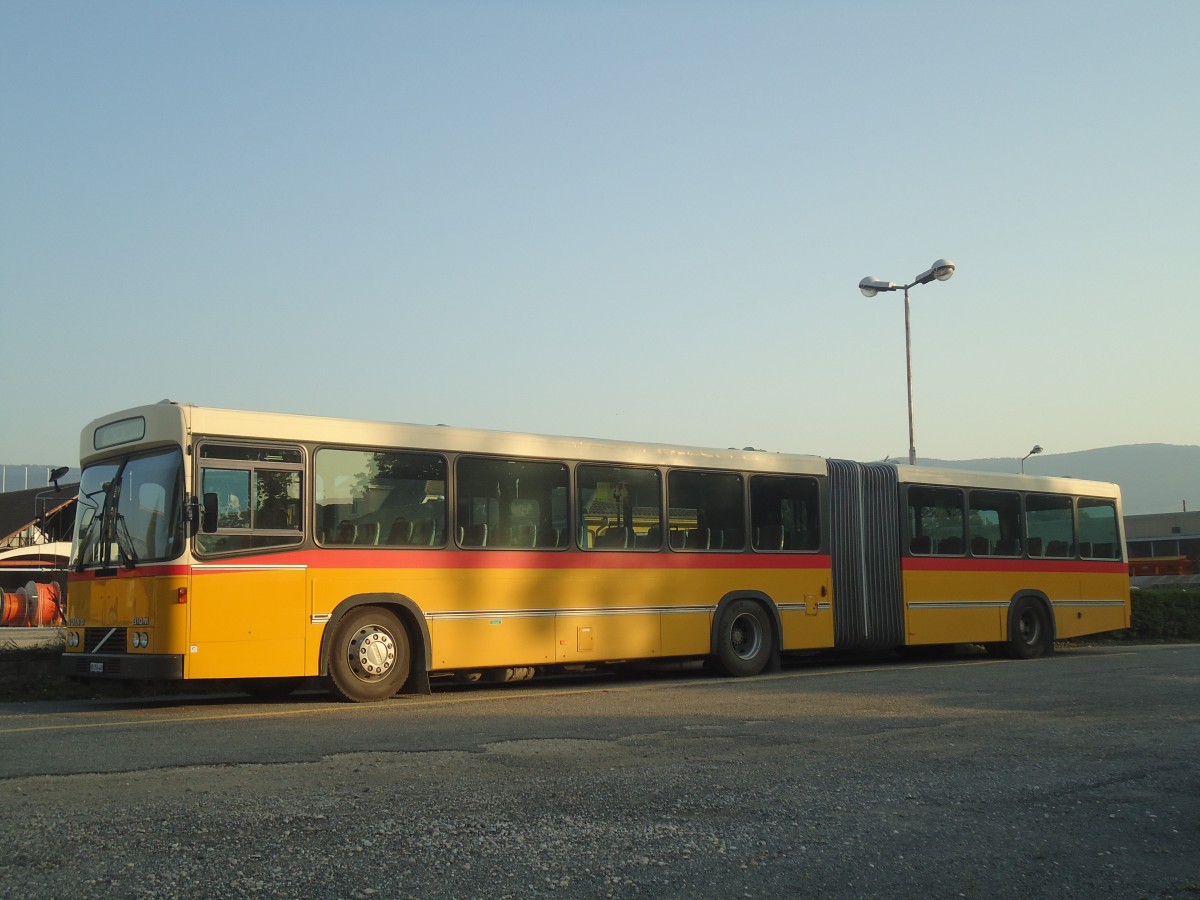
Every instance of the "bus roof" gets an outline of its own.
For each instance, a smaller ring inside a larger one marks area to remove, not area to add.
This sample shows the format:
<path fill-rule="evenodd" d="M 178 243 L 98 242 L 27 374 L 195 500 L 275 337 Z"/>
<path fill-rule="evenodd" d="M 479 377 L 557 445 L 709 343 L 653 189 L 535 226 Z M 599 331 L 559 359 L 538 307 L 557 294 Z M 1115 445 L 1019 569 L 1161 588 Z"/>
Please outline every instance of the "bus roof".
<path fill-rule="evenodd" d="M 899 482 L 909 484 L 922 484 L 942 486 L 964 486 L 1002 490 L 1018 490 L 1039 492 L 1080 494 L 1104 498 L 1117 498 L 1121 493 L 1117 484 L 1058 476 L 1042 476 L 997 472 L 984 472 L 952 468 L 939 468 L 896 464 Z"/>
<path fill-rule="evenodd" d="M 828 471 L 827 461 L 819 456 L 751 450 L 722 449 L 531 434 L 433 425 L 422 425 L 226 409 L 164 401 L 107 415 L 88 424 L 81 437 L 81 465 L 121 450 L 125 445 L 96 450 L 95 430 L 131 419 L 145 419 L 145 434 L 139 443 L 146 446 L 179 442 L 184 434 L 234 440 L 280 441 L 352 446 L 507 455 L 653 466 L 679 466 L 764 472 L 823 475 Z M 1119 487 L 1114 484 L 1065 478 L 890 464 L 897 470 L 899 482 L 1119 497 Z"/>
<path fill-rule="evenodd" d="M 608 462 L 653 466 L 685 466 L 787 473 L 825 474 L 825 460 L 817 456 L 616 441 L 574 437 L 540 435 L 434 425 L 422 425 L 213 408 L 165 401 L 148 406 L 133 408 L 99 418 L 86 427 L 81 438 L 81 462 L 111 454 L 115 450 L 96 450 L 93 436 L 98 428 L 131 419 L 144 418 L 146 422 L 145 444 L 177 442 L 185 429 L 189 435 L 247 440 L 302 442 L 333 445 L 493 454 Z"/>

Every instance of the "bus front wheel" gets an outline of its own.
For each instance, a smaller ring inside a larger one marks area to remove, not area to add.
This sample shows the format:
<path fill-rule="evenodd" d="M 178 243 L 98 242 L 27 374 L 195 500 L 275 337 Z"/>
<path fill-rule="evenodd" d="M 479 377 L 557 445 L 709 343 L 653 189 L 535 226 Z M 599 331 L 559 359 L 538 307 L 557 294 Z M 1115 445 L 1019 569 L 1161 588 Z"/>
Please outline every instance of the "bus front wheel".
<path fill-rule="evenodd" d="M 330 651 L 329 680 L 334 692 L 344 700 L 358 702 L 382 700 L 395 695 L 408 679 L 411 665 L 411 652 L 407 631 L 394 613 L 379 607 L 361 607 L 348 613 L 337 626 Z"/>
<path fill-rule="evenodd" d="M 722 613 L 718 625 L 716 646 L 719 668 L 727 674 L 734 676 L 747 676 L 759 674 L 768 666 L 773 648 L 773 631 L 770 617 L 762 605 L 752 600 L 743 599 L 732 602 Z"/>

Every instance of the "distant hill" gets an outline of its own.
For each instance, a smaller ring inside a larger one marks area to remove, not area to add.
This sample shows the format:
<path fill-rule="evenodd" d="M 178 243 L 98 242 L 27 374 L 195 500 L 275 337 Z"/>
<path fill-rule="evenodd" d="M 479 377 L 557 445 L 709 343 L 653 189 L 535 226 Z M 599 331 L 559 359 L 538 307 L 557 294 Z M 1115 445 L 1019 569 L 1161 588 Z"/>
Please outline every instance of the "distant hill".
<path fill-rule="evenodd" d="M 1025 473 L 1040 475 L 1063 476 L 1118 483 L 1122 488 L 1124 513 L 1130 515 L 1181 511 L 1185 501 L 1190 511 L 1200 511 L 1200 445 L 1136 444 L 1060 454 L 1046 454 L 1030 457 L 1025 462 Z M 919 459 L 920 464 L 984 471 L 1020 472 L 1020 457 L 953 461 L 949 460 Z"/>

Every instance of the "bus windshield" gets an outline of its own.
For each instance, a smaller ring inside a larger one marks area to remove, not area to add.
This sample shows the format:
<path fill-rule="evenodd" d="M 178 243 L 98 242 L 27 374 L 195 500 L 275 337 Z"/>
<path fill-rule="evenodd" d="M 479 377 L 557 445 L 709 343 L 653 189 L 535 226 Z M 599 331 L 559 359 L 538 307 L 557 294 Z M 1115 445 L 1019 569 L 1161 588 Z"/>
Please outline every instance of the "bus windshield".
<path fill-rule="evenodd" d="M 112 569 L 118 566 L 132 568 L 140 563 L 165 561 L 177 557 L 184 547 L 185 523 L 182 506 L 182 455 L 179 447 L 93 464 L 82 471 L 76 515 L 75 538 L 71 566 L 78 571 L 89 568 Z"/>

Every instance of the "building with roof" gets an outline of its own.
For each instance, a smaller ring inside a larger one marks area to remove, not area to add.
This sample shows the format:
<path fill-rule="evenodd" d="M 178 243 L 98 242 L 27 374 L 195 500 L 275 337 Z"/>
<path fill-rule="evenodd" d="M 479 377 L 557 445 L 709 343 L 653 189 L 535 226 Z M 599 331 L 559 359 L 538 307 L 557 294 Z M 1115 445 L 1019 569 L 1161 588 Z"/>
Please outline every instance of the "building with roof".
<path fill-rule="evenodd" d="M 1173 512 L 1130 516 L 1125 517 L 1126 538 L 1133 585 L 1140 587 L 1176 585 L 1200 585 L 1200 512 Z"/>
<path fill-rule="evenodd" d="M 78 484 L 63 484 L 57 489 L 52 486 L 0 494 L 0 589 L 10 592 L 30 581 L 30 573 L 48 570 L 58 570 L 65 589 L 65 580 L 61 575 L 67 564 L 73 532 Z"/>

